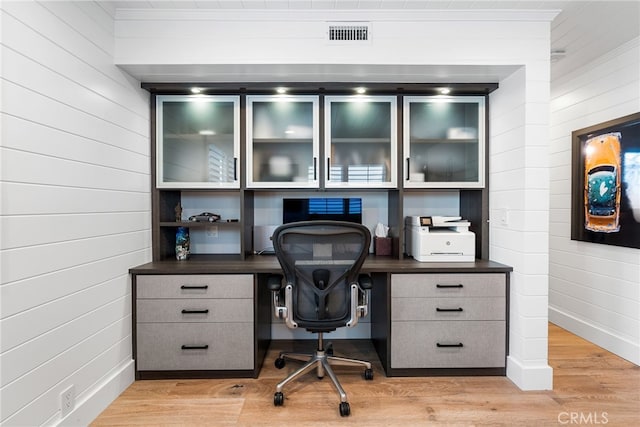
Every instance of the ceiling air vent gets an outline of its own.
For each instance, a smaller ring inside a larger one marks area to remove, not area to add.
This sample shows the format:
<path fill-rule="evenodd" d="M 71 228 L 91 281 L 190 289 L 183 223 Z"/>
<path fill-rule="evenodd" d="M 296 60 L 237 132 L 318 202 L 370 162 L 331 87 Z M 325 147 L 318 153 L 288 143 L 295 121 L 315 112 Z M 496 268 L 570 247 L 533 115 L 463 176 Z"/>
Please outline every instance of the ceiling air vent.
<path fill-rule="evenodd" d="M 328 38 L 329 42 L 368 42 L 370 37 L 370 24 L 361 22 L 341 22 L 337 23 L 328 23 Z"/>

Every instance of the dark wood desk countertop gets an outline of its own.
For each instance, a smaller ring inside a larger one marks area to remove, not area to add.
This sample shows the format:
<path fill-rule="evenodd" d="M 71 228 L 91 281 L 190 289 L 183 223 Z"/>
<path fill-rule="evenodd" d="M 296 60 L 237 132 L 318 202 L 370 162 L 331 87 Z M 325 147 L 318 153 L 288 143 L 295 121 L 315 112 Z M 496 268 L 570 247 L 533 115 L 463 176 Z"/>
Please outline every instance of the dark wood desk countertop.
<path fill-rule="evenodd" d="M 281 270 L 275 255 L 255 255 L 242 260 L 236 256 L 194 255 L 185 261 L 167 260 L 147 263 L 130 269 L 130 273 L 136 275 L 167 274 L 233 274 L 280 273 Z M 489 260 L 477 260 L 473 262 L 419 262 L 411 258 L 403 259 L 370 255 L 366 260 L 363 266 L 363 272 L 368 273 L 486 273 L 490 272 L 499 273 L 512 272 L 512 267 Z"/>

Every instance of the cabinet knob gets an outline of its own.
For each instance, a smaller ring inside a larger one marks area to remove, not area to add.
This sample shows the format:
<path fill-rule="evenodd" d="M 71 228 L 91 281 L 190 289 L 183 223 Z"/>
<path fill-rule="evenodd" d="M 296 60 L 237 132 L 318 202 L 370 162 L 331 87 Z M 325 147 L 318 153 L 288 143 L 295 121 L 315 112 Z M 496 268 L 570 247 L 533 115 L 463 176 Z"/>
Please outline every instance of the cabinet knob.
<path fill-rule="evenodd" d="M 436 288 L 463 288 L 463 285 L 461 284 L 450 285 L 440 284 L 436 284 Z"/>
<path fill-rule="evenodd" d="M 209 312 L 209 310 L 208 309 L 200 310 L 195 310 L 183 309 L 182 312 L 182 314 L 208 314 Z"/>
<path fill-rule="evenodd" d="M 458 308 L 441 308 L 437 307 L 436 310 L 438 312 L 462 312 L 463 310 L 464 309 L 460 307 Z"/>

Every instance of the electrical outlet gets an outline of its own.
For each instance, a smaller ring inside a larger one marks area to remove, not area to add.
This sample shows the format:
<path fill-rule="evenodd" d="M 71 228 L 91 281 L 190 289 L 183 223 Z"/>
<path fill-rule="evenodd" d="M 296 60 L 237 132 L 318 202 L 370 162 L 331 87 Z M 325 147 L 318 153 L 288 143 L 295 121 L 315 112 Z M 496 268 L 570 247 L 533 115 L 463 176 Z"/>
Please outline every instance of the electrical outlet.
<path fill-rule="evenodd" d="M 75 403 L 75 388 L 73 384 L 64 390 L 60 393 L 60 397 L 61 417 L 64 417 L 70 413 L 74 409 Z"/>
<path fill-rule="evenodd" d="M 218 227 L 216 226 L 210 226 L 206 228 L 206 233 L 207 237 L 217 238 L 218 236 Z"/>

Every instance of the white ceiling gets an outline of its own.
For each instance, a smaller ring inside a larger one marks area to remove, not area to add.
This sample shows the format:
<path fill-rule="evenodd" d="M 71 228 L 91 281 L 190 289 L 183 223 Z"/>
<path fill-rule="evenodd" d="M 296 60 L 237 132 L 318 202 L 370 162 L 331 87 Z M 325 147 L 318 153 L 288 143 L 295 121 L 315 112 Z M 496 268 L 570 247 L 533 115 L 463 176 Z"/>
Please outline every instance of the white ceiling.
<path fill-rule="evenodd" d="M 207 0 L 203 1 L 191 0 L 170 1 L 164 0 L 129 0 L 127 1 L 106 1 L 112 9 L 195 9 L 272 10 L 276 9 L 295 10 L 386 10 L 443 9 L 459 10 L 464 9 L 525 9 L 530 10 L 553 9 L 563 11 L 553 20 L 551 28 L 551 50 L 560 50 L 565 52 L 564 57 L 551 63 L 551 77 L 557 76 L 591 61 L 640 35 L 640 0 L 610 1 L 580 1 L 576 0 L 552 1 L 450 0 L 446 1 L 436 0 Z M 366 70 L 354 70 L 354 75 L 366 80 Z M 144 75 L 136 76 L 145 80 Z"/>

